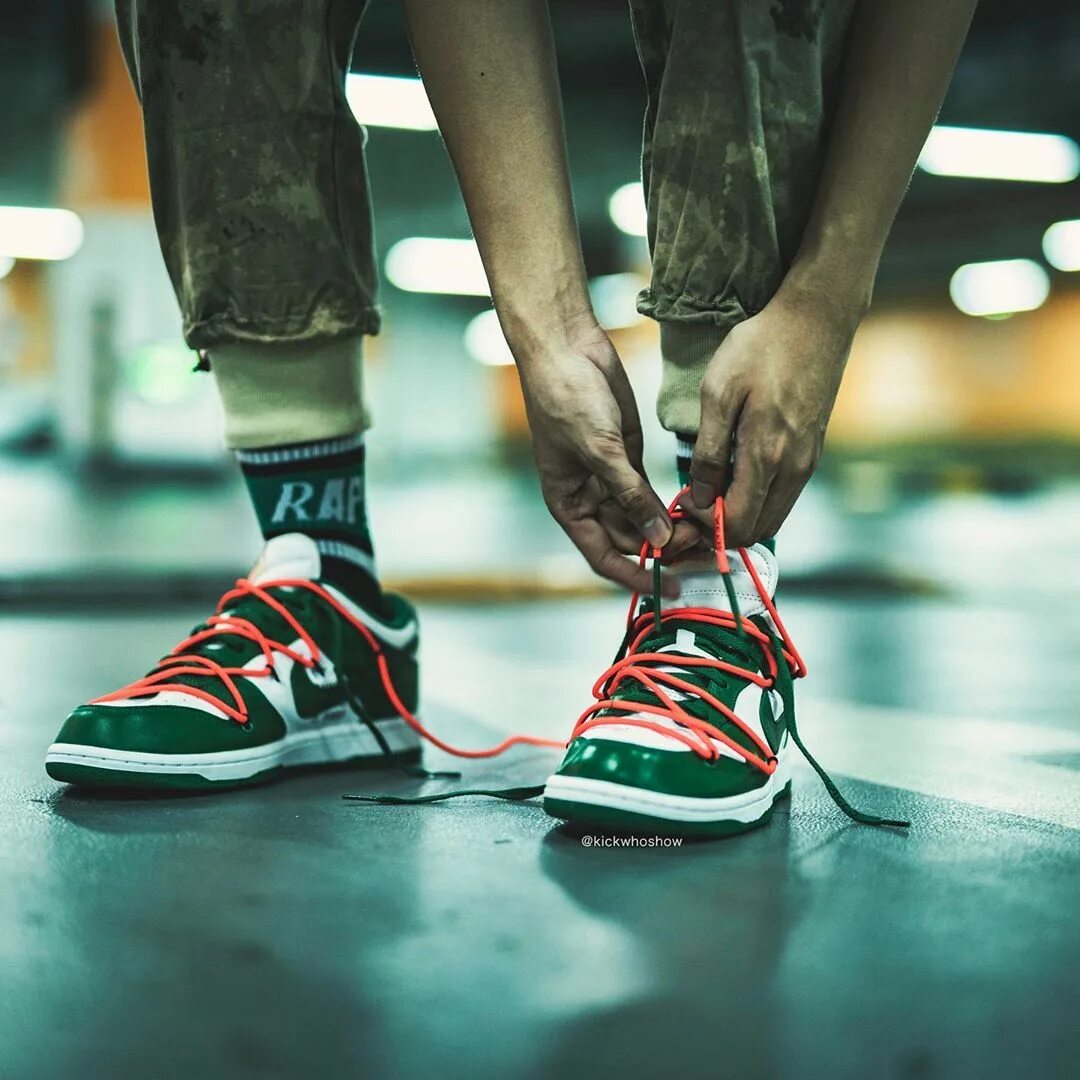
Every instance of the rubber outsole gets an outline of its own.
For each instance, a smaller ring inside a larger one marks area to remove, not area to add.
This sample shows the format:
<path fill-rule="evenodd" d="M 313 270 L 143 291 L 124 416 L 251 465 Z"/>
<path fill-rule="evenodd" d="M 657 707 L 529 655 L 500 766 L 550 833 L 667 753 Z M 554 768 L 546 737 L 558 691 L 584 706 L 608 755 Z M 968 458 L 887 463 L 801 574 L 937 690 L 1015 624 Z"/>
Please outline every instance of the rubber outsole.
<path fill-rule="evenodd" d="M 659 816 L 630 807 L 630 798 L 626 807 L 618 808 L 581 800 L 545 796 L 543 806 L 549 815 L 565 822 L 574 831 L 588 829 L 625 835 L 679 837 L 691 839 L 722 838 L 740 834 L 767 824 L 778 801 L 790 797 L 792 781 L 788 780 L 772 797 L 763 808 L 761 814 L 747 821 L 719 817 L 711 820 L 688 821 Z M 629 789 L 628 796 L 635 789 Z"/>
<path fill-rule="evenodd" d="M 278 765 L 243 778 L 212 780 L 197 774 L 168 774 L 148 772 L 137 772 L 60 762 L 46 762 L 45 771 L 53 780 L 76 786 L 118 790 L 174 791 L 225 790 L 257 786 L 273 782 L 287 776 L 334 769 L 369 770 L 415 765 L 421 761 L 422 753 L 420 747 L 390 754 L 365 755 L 339 760 L 293 766 Z"/>
<path fill-rule="evenodd" d="M 217 790 L 262 784 L 296 771 L 341 766 L 381 768 L 408 765 L 420 761 L 421 751 L 418 737 L 398 716 L 376 721 L 381 738 L 355 720 L 346 720 L 332 725 L 294 731 L 275 742 L 254 746 L 247 750 L 183 754 L 167 754 L 58 742 L 49 747 L 44 766 L 50 778 L 73 785 L 135 790 Z"/>

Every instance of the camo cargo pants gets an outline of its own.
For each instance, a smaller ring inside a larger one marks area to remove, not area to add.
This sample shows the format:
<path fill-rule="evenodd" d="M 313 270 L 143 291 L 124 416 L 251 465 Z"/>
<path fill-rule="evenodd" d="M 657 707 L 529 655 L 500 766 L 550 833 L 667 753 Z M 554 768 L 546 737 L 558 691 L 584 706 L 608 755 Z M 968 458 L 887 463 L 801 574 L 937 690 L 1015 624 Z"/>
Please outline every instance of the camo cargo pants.
<path fill-rule="evenodd" d="M 377 281 L 362 132 L 352 118 L 343 89 L 363 0 L 116 0 L 121 41 L 143 109 L 154 212 L 165 261 L 180 302 L 186 340 L 197 349 L 232 343 L 314 342 L 378 332 Z M 659 409 L 669 430 L 697 431 L 699 385 L 706 361 L 732 325 L 761 309 L 775 291 L 798 245 L 813 196 L 854 0 L 629 0 L 648 95 L 642 157 L 654 278 L 640 300 L 641 311 L 660 321 L 664 372 Z"/>

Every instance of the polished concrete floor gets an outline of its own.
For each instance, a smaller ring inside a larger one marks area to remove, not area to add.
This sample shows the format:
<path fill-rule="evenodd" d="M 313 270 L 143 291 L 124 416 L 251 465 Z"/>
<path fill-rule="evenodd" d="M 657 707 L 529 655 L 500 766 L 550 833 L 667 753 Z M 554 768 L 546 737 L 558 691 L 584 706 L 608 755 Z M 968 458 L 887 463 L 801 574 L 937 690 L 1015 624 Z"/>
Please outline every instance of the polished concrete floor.
<path fill-rule="evenodd" d="M 210 1077 L 549 1078 L 598 1076 L 724 1078 L 1052 1078 L 1078 1075 L 1077 972 L 1080 968 L 1080 609 L 1052 590 L 991 590 L 979 595 L 791 597 L 784 611 L 812 669 L 801 695 L 803 734 L 859 802 L 913 819 L 909 835 L 848 825 L 806 768 L 797 772 L 795 796 L 766 829 L 731 840 L 664 850 L 587 849 L 534 806 L 473 799 L 410 809 L 342 802 L 344 791 L 414 791 L 419 783 L 396 774 L 343 772 L 302 776 L 259 790 L 185 798 L 112 798 L 66 790 L 43 775 L 40 756 L 68 707 L 145 669 L 203 611 L 0 616 L 0 1076 L 5 1080 Z M 425 607 L 425 717 L 440 732 L 477 745 L 512 729 L 565 734 L 618 637 L 622 604 L 615 599 L 521 606 Z M 555 759 L 535 749 L 465 768 L 468 779 L 521 784 L 543 779 Z"/>

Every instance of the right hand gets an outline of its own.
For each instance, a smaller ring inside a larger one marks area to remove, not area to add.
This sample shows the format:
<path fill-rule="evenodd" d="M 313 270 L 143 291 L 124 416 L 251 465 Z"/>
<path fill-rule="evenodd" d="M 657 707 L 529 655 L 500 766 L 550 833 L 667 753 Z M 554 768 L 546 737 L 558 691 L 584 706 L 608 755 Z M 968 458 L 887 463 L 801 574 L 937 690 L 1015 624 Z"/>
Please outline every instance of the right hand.
<path fill-rule="evenodd" d="M 636 563 L 644 539 L 653 547 L 663 547 L 666 562 L 698 544 L 699 532 L 690 522 L 672 523 L 665 506 L 648 481 L 642 464 L 643 436 L 635 399 L 620 359 L 605 332 L 592 322 L 566 335 L 566 341 L 540 350 L 516 351 L 544 503 L 596 573 L 631 590 L 646 593 L 652 588 L 651 574 Z M 664 595 L 674 598 L 679 594 L 678 584 L 672 578 L 664 578 Z"/>

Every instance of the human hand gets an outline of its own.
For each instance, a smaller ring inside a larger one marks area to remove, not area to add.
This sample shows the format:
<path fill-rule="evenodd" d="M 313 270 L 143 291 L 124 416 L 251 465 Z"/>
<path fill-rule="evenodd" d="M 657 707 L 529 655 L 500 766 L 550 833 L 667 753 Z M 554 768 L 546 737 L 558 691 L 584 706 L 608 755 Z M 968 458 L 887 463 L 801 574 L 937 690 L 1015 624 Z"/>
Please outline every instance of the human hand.
<path fill-rule="evenodd" d="M 665 506 L 648 481 L 642 465 L 643 438 L 637 406 L 620 359 L 604 331 L 592 321 L 568 331 L 565 340 L 516 352 L 542 491 L 548 509 L 599 576 L 644 593 L 652 588 L 651 575 L 625 556 L 638 556 L 644 539 L 654 547 L 664 547 L 667 561 L 698 544 L 698 531 L 688 522 L 672 523 Z M 678 597 L 678 583 L 665 577 L 664 595 Z"/>
<path fill-rule="evenodd" d="M 691 490 L 688 509 L 703 523 L 711 525 L 712 509 L 718 495 L 723 495 L 727 546 L 745 546 L 772 537 L 786 519 L 818 462 L 827 425 L 861 313 L 855 315 L 784 294 L 782 290 L 761 312 L 733 328 L 711 360 L 701 386 L 701 421 L 691 465 Z"/>

